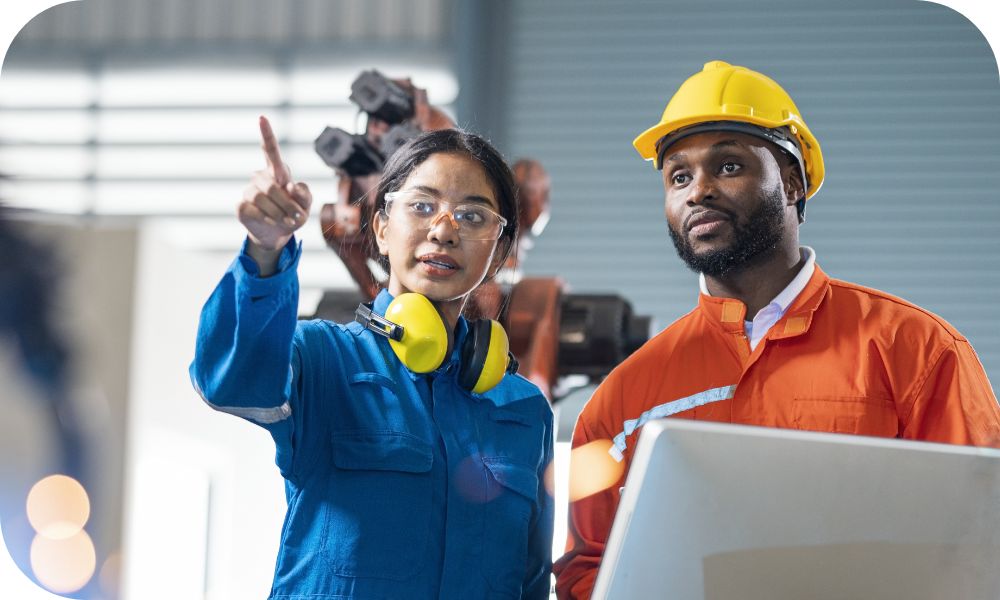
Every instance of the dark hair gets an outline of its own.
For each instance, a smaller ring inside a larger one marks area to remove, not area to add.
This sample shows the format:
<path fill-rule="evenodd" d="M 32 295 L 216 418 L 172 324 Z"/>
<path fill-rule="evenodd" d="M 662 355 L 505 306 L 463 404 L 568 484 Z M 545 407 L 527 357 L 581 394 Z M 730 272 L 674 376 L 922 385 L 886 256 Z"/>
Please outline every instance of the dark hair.
<path fill-rule="evenodd" d="M 517 194 L 511 170 L 499 152 L 485 139 L 475 134 L 456 129 L 443 129 L 423 133 L 411 140 L 394 152 L 388 161 L 375 191 L 375 214 L 384 214 L 385 194 L 399 190 L 413 171 L 434 154 L 451 153 L 464 155 L 479 163 L 489 180 L 499 205 L 500 214 L 508 221 L 498 241 L 501 254 L 500 265 L 508 258 L 517 238 L 518 218 Z M 383 267 L 388 267 L 384 257 L 379 257 Z"/>

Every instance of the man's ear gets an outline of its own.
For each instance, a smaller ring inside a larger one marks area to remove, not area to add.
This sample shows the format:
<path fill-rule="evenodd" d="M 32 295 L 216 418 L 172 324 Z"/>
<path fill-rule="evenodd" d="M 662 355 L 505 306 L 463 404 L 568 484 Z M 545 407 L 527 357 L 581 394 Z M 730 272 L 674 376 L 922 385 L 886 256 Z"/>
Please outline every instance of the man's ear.
<path fill-rule="evenodd" d="M 381 211 L 377 211 L 372 219 L 372 226 L 378 251 L 382 256 L 387 256 L 388 252 L 388 244 L 387 240 L 388 228 L 388 220 Z"/>
<path fill-rule="evenodd" d="M 785 163 L 782 169 L 782 175 L 783 187 L 786 198 L 786 204 L 790 206 L 795 204 L 805 198 L 806 192 L 802 174 L 797 161 L 792 160 Z"/>

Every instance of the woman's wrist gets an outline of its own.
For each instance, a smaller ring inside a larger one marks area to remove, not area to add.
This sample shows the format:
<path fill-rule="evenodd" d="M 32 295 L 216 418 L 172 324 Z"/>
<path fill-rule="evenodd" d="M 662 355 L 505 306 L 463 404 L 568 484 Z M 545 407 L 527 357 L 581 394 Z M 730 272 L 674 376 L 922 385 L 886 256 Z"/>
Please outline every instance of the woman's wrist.
<path fill-rule="evenodd" d="M 262 244 L 251 235 L 248 235 L 248 242 L 246 248 L 246 252 L 256 263 L 258 267 L 260 277 L 264 278 L 273 275 L 277 270 L 279 259 L 284 247 L 288 240 L 283 240 L 275 249 Z"/>

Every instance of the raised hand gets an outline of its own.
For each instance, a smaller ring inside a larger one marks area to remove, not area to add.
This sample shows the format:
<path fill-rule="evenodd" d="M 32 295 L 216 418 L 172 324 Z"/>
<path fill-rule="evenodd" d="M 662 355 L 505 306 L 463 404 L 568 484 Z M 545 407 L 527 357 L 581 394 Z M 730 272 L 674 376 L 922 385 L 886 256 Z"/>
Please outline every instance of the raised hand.
<path fill-rule="evenodd" d="M 272 271 L 273 265 L 260 264 L 273 258 L 276 263 L 278 253 L 291 237 L 307 220 L 312 200 L 311 194 L 305 183 L 292 182 L 290 170 L 282 160 L 278 144 L 267 117 L 261 116 L 259 123 L 267 168 L 254 173 L 237 208 L 238 219 L 246 227 L 251 244 L 251 254 L 258 263 L 262 271 Z"/>

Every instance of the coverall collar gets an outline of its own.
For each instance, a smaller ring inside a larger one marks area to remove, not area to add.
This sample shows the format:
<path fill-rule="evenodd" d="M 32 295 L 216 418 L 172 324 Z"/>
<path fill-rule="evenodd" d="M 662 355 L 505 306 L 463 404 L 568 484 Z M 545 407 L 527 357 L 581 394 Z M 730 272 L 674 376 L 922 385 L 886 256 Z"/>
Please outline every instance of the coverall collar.
<path fill-rule="evenodd" d="M 771 339 L 779 339 L 802 334 L 808 330 L 815 310 L 819 307 L 829 290 L 829 278 L 817 264 L 815 269 L 804 288 L 792 302 L 785 314 L 774 326 L 767 337 Z M 715 297 L 700 292 L 698 309 L 707 319 L 728 333 L 743 335 L 746 307 L 739 299 Z"/>

